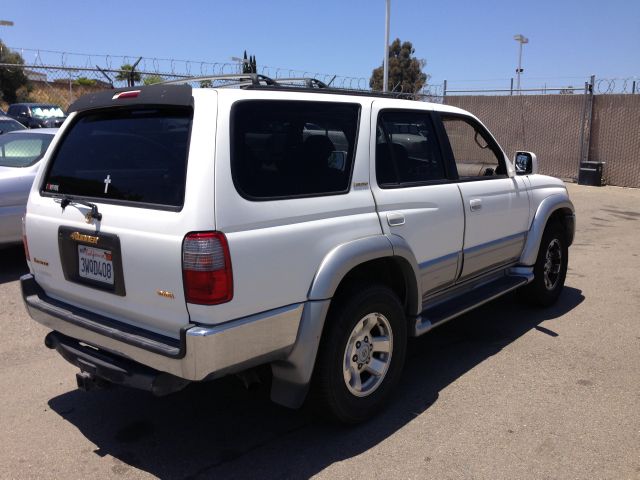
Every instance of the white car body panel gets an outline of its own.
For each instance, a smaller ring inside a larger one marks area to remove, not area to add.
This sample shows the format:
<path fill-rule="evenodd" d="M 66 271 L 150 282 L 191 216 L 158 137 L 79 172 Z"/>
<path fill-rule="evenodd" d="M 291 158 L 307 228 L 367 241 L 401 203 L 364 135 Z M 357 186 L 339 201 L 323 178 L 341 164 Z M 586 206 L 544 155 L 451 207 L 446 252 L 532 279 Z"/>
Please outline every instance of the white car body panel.
<path fill-rule="evenodd" d="M 36 280 L 49 295 L 78 307 L 88 309 L 131 325 L 142 327 L 162 335 L 178 338 L 180 329 L 189 323 L 182 281 L 182 244 L 185 233 L 192 231 L 215 230 L 213 211 L 201 205 L 214 205 L 212 183 L 206 179 L 213 178 L 213 167 L 216 100 L 215 91 L 193 93 L 199 97 L 195 108 L 188 162 L 187 183 L 190 187 L 186 189 L 184 207 L 178 212 L 139 208 L 95 202 L 103 216 L 100 226 L 100 232 L 117 235 L 120 240 L 126 297 L 65 280 L 58 247 L 58 227 L 66 226 L 84 230 L 95 227 L 86 223 L 84 215 L 90 210 L 82 205 L 70 205 L 63 211 L 57 198 L 41 196 L 39 192 L 48 160 L 45 156 L 42 170 L 33 185 L 29 199 L 26 227 L 32 261 L 30 265 Z M 175 298 L 162 297 L 157 290 L 171 292 Z M 73 121 L 71 117 L 66 126 Z"/>
<path fill-rule="evenodd" d="M 278 307 L 305 301 L 313 278 L 323 259 L 336 245 L 358 238 L 381 233 L 371 191 L 367 188 L 353 188 L 354 183 L 369 181 L 368 164 L 368 131 L 361 128 L 357 140 L 351 190 L 346 194 L 266 201 L 251 201 L 243 198 L 236 190 L 231 177 L 229 134 L 229 114 L 218 117 L 215 183 L 215 206 L 216 228 L 226 234 L 231 254 L 234 279 L 234 298 L 230 302 L 212 307 L 188 304 L 192 321 L 209 324 L 222 322 Z M 316 95 L 273 92 L 252 92 L 251 99 L 279 99 L 318 100 Z M 219 111 L 229 112 L 234 102 L 248 98 L 245 91 L 226 90 L 219 93 Z M 326 97 L 326 101 L 354 103 L 354 98 L 338 95 Z M 361 118 L 368 118 L 369 112 L 368 102 L 362 102 Z"/>

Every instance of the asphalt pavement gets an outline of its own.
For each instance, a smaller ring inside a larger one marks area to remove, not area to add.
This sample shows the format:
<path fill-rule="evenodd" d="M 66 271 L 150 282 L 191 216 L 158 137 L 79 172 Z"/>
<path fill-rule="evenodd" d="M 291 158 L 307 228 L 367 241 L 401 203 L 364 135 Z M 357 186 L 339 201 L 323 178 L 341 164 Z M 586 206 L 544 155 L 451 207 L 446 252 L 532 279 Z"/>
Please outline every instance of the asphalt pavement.
<path fill-rule="evenodd" d="M 577 234 L 570 256 L 566 287 L 557 305 L 542 310 L 522 305 L 511 295 L 498 299 L 411 342 L 404 375 L 391 405 L 370 423 L 348 428 L 326 422 L 307 407 L 295 412 L 269 403 L 267 388 L 256 384 L 248 390 L 236 377 L 190 386 L 182 392 L 161 398 L 122 387 L 85 393 L 75 388 L 75 368 L 42 344 L 47 330 L 28 318 L 20 296 L 18 278 L 26 269 L 21 248 L 0 249 L 0 436 L 0 478 L 72 478 L 316 478 L 553 479 L 640 479 L 640 190 L 568 185 L 577 210 Z"/>

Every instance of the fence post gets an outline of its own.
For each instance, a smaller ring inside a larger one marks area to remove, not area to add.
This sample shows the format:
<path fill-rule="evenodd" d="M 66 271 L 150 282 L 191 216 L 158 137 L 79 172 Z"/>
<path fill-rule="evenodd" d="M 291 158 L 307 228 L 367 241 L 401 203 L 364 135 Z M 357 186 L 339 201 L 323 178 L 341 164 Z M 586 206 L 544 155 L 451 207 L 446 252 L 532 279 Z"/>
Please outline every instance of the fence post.
<path fill-rule="evenodd" d="M 591 75 L 589 82 L 585 83 L 585 92 L 582 127 L 581 132 L 581 149 L 580 160 L 578 165 L 578 169 L 580 168 L 580 164 L 589 160 L 589 155 L 591 132 L 594 96 L 595 79 L 595 75 Z"/>
<path fill-rule="evenodd" d="M 446 97 L 447 89 L 447 82 L 446 78 L 443 82 L 443 97 Z"/>
<path fill-rule="evenodd" d="M 636 83 L 635 79 L 632 83 L 632 92 L 630 93 L 635 94 L 636 90 Z"/>
<path fill-rule="evenodd" d="M 513 94 L 513 86 L 514 80 L 512 76 L 510 79 L 510 96 L 514 95 Z"/>

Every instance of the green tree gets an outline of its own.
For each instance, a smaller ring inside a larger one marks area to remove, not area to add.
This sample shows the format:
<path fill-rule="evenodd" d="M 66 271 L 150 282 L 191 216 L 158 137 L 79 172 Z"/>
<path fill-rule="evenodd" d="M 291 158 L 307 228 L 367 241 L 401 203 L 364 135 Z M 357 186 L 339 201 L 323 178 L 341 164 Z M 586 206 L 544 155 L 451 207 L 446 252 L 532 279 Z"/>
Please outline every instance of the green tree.
<path fill-rule="evenodd" d="M 397 37 L 389 47 L 389 74 L 388 85 L 390 91 L 412 94 L 418 93 L 426 84 L 430 76 L 421 71 L 426 65 L 426 60 L 419 59 L 414 56 L 415 50 L 411 42 L 408 41 L 402 42 Z M 383 65 L 373 70 L 370 80 L 370 86 L 373 91 L 381 91 L 383 88 Z"/>
<path fill-rule="evenodd" d="M 3 100 L 9 103 L 14 103 L 28 94 L 30 87 L 29 81 L 25 73 L 23 68 L 2 67 L 0 70 L 0 94 Z M 24 65 L 24 60 L 21 55 L 8 49 L 4 43 L 0 40 L 0 63 L 11 64 Z"/>
<path fill-rule="evenodd" d="M 150 85 L 159 83 L 164 81 L 163 77 L 160 77 L 162 76 L 155 74 L 151 74 L 153 75 L 148 75 L 144 77 L 143 84 L 146 85 Z"/>
<path fill-rule="evenodd" d="M 96 80 L 90 79 L 86 77 L 80 77 L 73 81 L 74 85 L 83 86 L 93 86 L 97 84 Z"/>
<path fill-rule="evenodd" d="M 250 73 L 257 73 L 257 69 L 256 60 L 255 56 L 252 55 L 248 57 L 247 54 L 246 49 L 244 52 L 242 68 L 242 72 L 243 74 Z"/>
<path fill-rule="evenodd" d="M 129 83 L 131 79 L 131 71 L 133 70 L 133 66 L 130 64 L 125 64 L 120 67 L 120 72 L 116 75 L 115 79 L 121 81 L 127 81 L 130 86 L 134 86 Z M 136 82 L 140 82 L 141 76 L 139 72 L 133 71 L 133 84 Z"/>
<path fill-rule="evenodd" d="M 247 56 L 247 52 L 245 49 L 243 57 L 242 69 L 242 73 L 245 74 L 247 73 L 251 73 L 249 61 Z"/>

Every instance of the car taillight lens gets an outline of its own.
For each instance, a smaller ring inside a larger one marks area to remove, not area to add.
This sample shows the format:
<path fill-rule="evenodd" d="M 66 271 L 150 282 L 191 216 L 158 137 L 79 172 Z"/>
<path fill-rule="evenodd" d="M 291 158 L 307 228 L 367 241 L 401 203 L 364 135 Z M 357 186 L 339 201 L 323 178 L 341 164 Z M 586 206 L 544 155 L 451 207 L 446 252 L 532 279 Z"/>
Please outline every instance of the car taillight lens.
<path fill-rule="evenodd" d="M 183 274 L 186 302 L 210 305 L 228 302 L 233 298 L 233 278 L 229 250 L 227 240 L 224 234 L 219 232 L 201 232 L 186 235 L 183 244 Z"/>
<path fill-rule="evenodd" d="M 30 257 L 27 238 L 26 233 L 25 219 L 23 216 L 22 221 L 22 238 L 25 255 L 27 261 L 30 261 Z"/>

